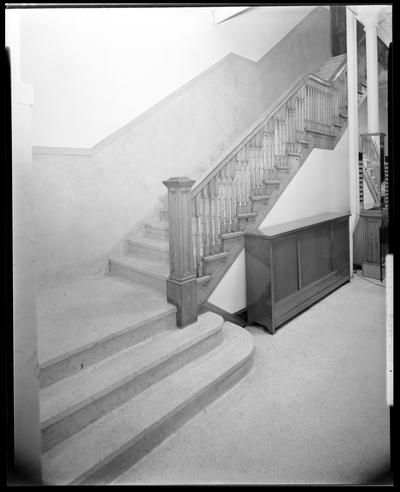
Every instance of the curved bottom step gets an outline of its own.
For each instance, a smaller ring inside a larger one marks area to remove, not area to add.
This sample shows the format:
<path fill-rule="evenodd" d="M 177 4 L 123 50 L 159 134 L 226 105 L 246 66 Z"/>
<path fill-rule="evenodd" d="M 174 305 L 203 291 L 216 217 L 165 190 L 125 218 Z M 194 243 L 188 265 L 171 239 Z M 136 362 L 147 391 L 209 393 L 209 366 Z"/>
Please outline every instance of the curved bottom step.
<path fill-rule="evenodd" d="M 110 482 L 149 452 L 164 439 L 242 378 L 251 368 L 253 348 L 252 335 L 245 330 L 231 323 L 224 322 L 224 341 L 221 345 L 150 387 L 123 405 L 117 408 L 43 455 L 43 484 L 56 485 L 75 483 L 96 484 L 106 484 Z"/>

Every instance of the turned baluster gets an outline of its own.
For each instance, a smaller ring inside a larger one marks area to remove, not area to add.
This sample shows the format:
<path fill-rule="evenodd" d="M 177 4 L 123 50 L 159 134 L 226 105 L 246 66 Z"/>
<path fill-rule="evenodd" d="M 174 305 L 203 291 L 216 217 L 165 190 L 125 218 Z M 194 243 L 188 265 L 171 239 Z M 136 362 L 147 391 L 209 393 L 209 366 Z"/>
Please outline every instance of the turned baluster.
<path fill-rule="evenodd" d="M 240 214 L 243 212 L 243 199 L 242 201 L 243 193 L 243 168 L 241 156 L 241 152 L 239 149 L 239 151 L 236 158 L 236 180 L 235 178 L 236 186 L 236 203 L 237 213 Z"/>
<path fill-rule="evenodd" d="M 226 182 L 224 174 L 224 167 L 219 174 L 219 184 L 220 188 L 219 195 L 219 199 L 220 221 L 220 230 L 221 234 L 227 233 L 227 222 L 226 199 Z"/>
<path fill-rule="evenodd" d="M 244 158 L 245 180 L 245 210 L 250 211 L 251 211 L 251 199 L 250 201 L 251 193 L 251 178 L 250 171 L 251 173 L 250 164 L 248 151 L 248 147 L 249 146 L 245 145 L 243 150 L 244 154 Z"/>
<path fill-rule="evenodd" d="M 304 129 L 305 125 L 304 126 L 306 115 L 306 90 L 304 86 L 301 90 L 300 95 L 300 130 L 303 134 L 304 133 Z"/>
<path fill-rule="evenodd" d="M 224 179 L 225 185 L 225 213 L 226 217 L 225 221 L 226 227 L 226 232 L 228 233 L 232 232 L 232 221 L 230 207 L 230 198 L 231 182 L 229 176 L 229 162 L 224 168 L 222 172 L 223 172 Z"/>
<path fill-rule="evenodd" d="M 267 125 L 264 125 L 262 132 L 262 158 L 259 167 L 259 172 L 258 177 L 257 188 L 260 192 L 264 185 L 264 178 L 266 175 L 268 167 L 268 138 Z"/>
<path fill-rule="evenodd" d="M 208 212 L 207 199 L 208 201 L 206 186 L 201 191 L 201 198 L 202 220 L 202 232 L 203 248 L 203 252 L 204 256 L 209 256 L 210 252 L 209 246 L 210 242 L 208 222 Z"/>
<path fill-rule="evenodd" d="M 208 221 L 207 225 L 209 234 L 208 233 L 208 238 L 209 254 L 211 255 L 215 253 L 214 248 L 214 222 L 213 205 L 212 188 L 211 183 L 206 184 L 207 196 Z"/>
<path fill-rule="evenodd" d="M 198 277 L 202 276 L 202 263 L 201 259 L 202 253 L 202 244 L 201 221 L 201 200 L 200 195 L 195 196 L 193 201 L 194 207 L 195 224 L 196 252 L 196 272 Z"/>
<path fill-rule="evenodd" d="M 231 185 L 231 191 L 230 195 L 231 199 L 230 207 L 231 213 L 231 217 L 232 223 L 231 221 L 232 232 L 238 231 L 238 221 L 237 216 L 238 212 L 237 207 L 237 186 L 236 182 L 237 172 L 236 174 L 237 168 L 237 159 L 238 158 L 234 157 L 229 164 L 229 169 Z"/>
<path fill-rule="evenodd" d="M 250 149 L 251 152 L 249 161 L 250 169 L 250 194 L 258 194 L 259 170 L 259 162 L 258 139 L 258 133 L 253 136 L 249 145 L 251 145 Z"/>
<path fill-rule="evenodd" d="M 214 212 L 215 216 L 214 225 L 214 246 L 216 253 L 221 252 L 221 206 L 221 193 L 220 178 L 220 174 L 217 174 L 212 181 L 213 198 Z"/>
<path fill-rule="evenodd" d="M 250 187 L 253 192 L 254 193 L 256 182 L 256 174 L 257 172 L 256 165 L 254 157 L 254 149 L 253 145 L 254 137 L 246 144 L 246 152 L 248 163 L 248 164 L 250 171 Z"/>

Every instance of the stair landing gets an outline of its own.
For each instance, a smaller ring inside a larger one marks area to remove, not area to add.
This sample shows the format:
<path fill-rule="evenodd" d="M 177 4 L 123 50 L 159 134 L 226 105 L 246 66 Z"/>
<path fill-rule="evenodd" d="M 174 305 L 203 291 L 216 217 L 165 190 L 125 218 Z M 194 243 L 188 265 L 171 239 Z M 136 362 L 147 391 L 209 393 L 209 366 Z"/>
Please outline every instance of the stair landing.
<path fill-rule="evenodd" d="M 176 313 L 176 308 L 166 302 L 165 295 L 154 289 L 105 275 L 99 275 L 67 282 L 54 287 L 50 287 L 39 291 L 37 297 L 38 339 L 38 359 L 41 367 L 54 363 L 86 346 L 88 347 L 99 341 L 115 335 L 129 326 L 133 326 L 142 322 L 149 318 L 153 318 L 168 313 Z"/>

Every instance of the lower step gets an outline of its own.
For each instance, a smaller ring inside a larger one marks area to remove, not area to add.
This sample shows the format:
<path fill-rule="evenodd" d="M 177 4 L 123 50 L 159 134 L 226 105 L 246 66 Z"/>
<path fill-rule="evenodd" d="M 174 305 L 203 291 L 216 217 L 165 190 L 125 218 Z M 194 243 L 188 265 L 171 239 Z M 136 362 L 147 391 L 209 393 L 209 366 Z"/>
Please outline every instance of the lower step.
<path fill-rule="evenodd" d="M 136 283 L 140 283 L 146 286 L 156 289 L 166 295 L 167 284 L 166 284 L 169 274 L 169 264 L 164 262 L 145 258 L 127 255 L 122 255 L 122 256 L 110 258 L 110 274 L 129 280 Z"/>
<path fill-rule="evenodd" d="M 175 328 L 122 351 L 89 368 L 44 389 L 40 393 L 41 424 L 42 434 L 42 450 L 46 451 L 74 434 L 115 408 L 121 405 L 163 378 L 222 343 L 223 335 L 222 329 L 223 319 L 213 313 L 209 312 L 199 317 L 196 323 L 182 330 Z"/>
<path fill-rule="evenodd" d="M 44 454 L 42 458 L 42 472 L 44 484 L 50 485 L 73 484 L 106 484 L 112 481 L 193 416 L 241 379 L 251 367 L 253 348 L 252 336 L 246 330 L 225 321 L 223 344 L 157 383 L 73 436 Z"/>
<path fill-rule="evenodd" d="M 89 367 L 103 359 L 111 356 L 124 348 L 132 346 L 150 337 L 167 331 L 176 325 L 176 306 L 169 305 L 164 311 L 154 315 L 150 315 L 144 320 L 128 326 L 122 330 L 102 339 L 99 339 L 96 343 L 81 347 L 74 353 L 66 353 L 64 357 L 40 367 L 40 384 L 41 388 L 45 388 L 63 379 L 79 372 L 83 369 Z"/>
<path fill-rule="evenodd" d="M 136 239 L 128 239 L 127 246 L 127 253 L 130 255 L 153 259 L 157 261 L 165 262 L 165 263 L 169 262 L 169 253 L 168 242 L 164 240 L 157 239 L 146 237 L 142 238 Z"/>

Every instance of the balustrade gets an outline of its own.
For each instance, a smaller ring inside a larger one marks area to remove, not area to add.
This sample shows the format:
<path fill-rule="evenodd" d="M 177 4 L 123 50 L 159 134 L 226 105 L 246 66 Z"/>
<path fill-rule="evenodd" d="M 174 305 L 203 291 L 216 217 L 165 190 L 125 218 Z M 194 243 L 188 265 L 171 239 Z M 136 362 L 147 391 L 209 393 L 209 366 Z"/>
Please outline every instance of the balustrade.
<path fill-rule="evenodd" d="M 277 104 L 260 119 L 243 141 L 213 169 L 209 175 L 196 185 L 192 193 L 193 199 L 194 261 L 197 276 L 201 277 L 203 273 L 202 258 L 222 252 L 221 234 L 239 231 L 241 227 L 240 216 L 252 211 L 251 196 L 266 196 L 266 181 L 274 176 L 275 168 L 284 168 L 288 166 L 287 155 L 301 153 L 301 140 L 306 139 L 306 132 L 310 131 L 335 136 L 339 130 L 337 125 L 343 115 L 347 114 L 347 70 L 344 64 L 330 83 L 314 75 L 310 75 L 297 82 L 280 100 Z"/>
<path fill-rule="evenodd" d="M 374 134 L 361 134 L 360 173 L 360 183 L 366 182 L 373 201 L 368 201 L 366 196 L 363 190 L 361 190 L 360 197 L 361 209 L 378 208 L 380 207 L 385 208 L 387 207 L 387 177 L 385 172 L 384 159 L 384 133 L 378 133 Z"/>

